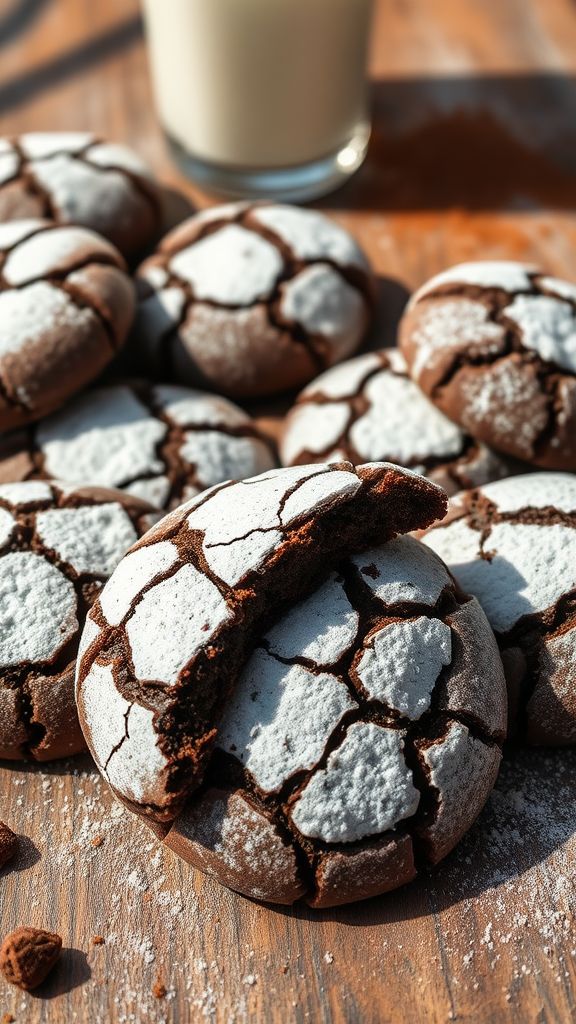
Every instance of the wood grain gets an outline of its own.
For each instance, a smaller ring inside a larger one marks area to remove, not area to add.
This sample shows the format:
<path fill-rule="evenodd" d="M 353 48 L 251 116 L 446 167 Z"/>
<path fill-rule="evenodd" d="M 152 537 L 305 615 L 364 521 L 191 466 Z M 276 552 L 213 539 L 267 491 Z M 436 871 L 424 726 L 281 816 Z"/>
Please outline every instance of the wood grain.
<path fill-rule="evenodd" d="M 185 867 L 115 804 L 87 758 L 42 769 L 5 765 L 0 770 L 0 814 L 24 837 L 17 868 L 0 872 L 0 932 L 24 923 L 60 931 L 66 948 L 60 967 L 38 995 L 25 995 L 0 984 L 0 1011 L 28 1024 L 220 1021 L 431 1023 L 452 1021 L 548 1024 L 576 1019 L 575 974 L 576 753 L 510 751 L 495 795 L 471 834 L 440 869 L 393 896 L 324 913 L 271 909 L 238 897 Z M 576 8 L 568 0 L 380 0 L 374 38 L 374 136 L 367 164 L 353 182 L 321 204 L 356 234 L 369 253 L 381 278 L 380 316 L 370 343 L 391 343 L 407 291 L 447 263 L 475 257 L 519 257 L 541 263 L 551 272 L 576 277 Z M 133 144 L 169 186 L 183 188 L 195 204 L 209 201 L 181 179 L 169 160 L 153 111 L 136 0 L 0 0 L 0 132 L 9 133 L 32 129 L 89 128 Z M 162 999 L 152 993 L 159 976 L 168 990 Z"/>

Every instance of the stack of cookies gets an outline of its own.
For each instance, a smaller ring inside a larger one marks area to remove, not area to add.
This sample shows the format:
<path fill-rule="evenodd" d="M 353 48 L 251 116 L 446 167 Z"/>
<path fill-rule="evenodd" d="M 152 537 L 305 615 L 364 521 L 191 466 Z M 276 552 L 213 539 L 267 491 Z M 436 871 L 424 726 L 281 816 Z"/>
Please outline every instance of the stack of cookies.
<path fill-rule="evenodd" d="M 59 758 L 87 746 L 116 795 L 182 858 L 250 897 L 285 904 L 301 900 L 322 908 L 390 891 L 446 856 L 475 820 L 494 784 L 508 733 L 533 743 L 570 744 L 576 739 L 576 681 L 573 677 L 576 575 L 570 558 L 576 519 L 576 287 L 515 263 L 470 263 L 441 274 L 413 296 L 401 323 L 399 348 L 356 354 L 374 317 L 375 282 L 366 258 L 350 234 L 318 212 L 278 205 L 232 203 L 196 214 L 157 243 L 163 220 L 162 191 L 134 153 L 85 134 L 29 135 L 0 142 L 0 563 L 0 757 Z M 279 451 L 246 409 L 290 392 L 293 404 L 282 425 Z"/>

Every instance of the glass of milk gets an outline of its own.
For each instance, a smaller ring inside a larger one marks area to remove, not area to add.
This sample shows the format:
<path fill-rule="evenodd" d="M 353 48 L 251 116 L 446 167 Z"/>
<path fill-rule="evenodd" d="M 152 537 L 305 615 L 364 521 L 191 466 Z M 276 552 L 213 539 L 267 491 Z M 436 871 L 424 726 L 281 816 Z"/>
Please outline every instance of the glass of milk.
<path fill-rule="evenodd" d="M 323 194 L 342 184 L 363 162 L 369 137 L 366 68 L 373 0 L 143 0 L 154 88 L 159 115 L 171 145 L 183 169 L 204 188 L 231 196 L 305 200 Z"/>

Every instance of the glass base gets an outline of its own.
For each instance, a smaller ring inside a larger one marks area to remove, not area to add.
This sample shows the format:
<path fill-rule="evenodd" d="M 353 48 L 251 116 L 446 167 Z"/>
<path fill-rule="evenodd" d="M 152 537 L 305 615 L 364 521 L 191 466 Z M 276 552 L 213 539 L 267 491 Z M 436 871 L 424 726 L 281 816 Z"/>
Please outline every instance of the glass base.
<path fill-rule="evenodd" d="M 205 190 L 227 198 L 266 199 L 296 202 L 315 199 L 330 193 L 344 184 L 359 168 L 365 159 L 370 135 L 370 125 L 362 124 L 357 129 L 351 139 L 335 153 L 312 162 L 298 166 L 269 169 L 242 168 L 212 163 L 191 155 L 177 142 L 167 134 L 167 140 L 174 159 L 185 175 Z"/>

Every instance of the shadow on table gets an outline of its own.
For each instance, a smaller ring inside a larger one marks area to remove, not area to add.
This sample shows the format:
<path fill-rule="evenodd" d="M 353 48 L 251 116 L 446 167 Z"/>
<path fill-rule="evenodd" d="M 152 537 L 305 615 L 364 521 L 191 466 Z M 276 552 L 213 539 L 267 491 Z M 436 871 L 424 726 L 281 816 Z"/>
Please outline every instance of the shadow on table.
<path fill-rule="evenodd" d="M 66 759 L 46 762 L 6 760 L 0 760 L 0 768 L 5 771 L 12 772 L 19 776 L 25 773 L 33 774 L 40 772 L 44 775 L 60 776 L 78 774 L 79 772 L 97 775 L 98 771 L 90 754 L 86 752 Z"/>
<path fill-rule="evenodd" d="M 485 809 L 469 833 L 449 856 L 436 868 L 426 869 L 413 883 L 395 892 L 367 901 L 317 912 L 301 905 L 290 908 L 273 908 L 279 913 L 309 921 L 328 920 L 354 926 L 380 925 L 389 922 L 414 919 L 438 912 L 514 881 L 544 861 L 576 833 L 576 749 L 551 750 L 511 748 L 507 753 L 496 788 Z"/>
<path fill-rule="evenodd" d="M 56 967 L 45 982 L 29 995 L 43 1000 L 52 999 L 67 993 L 88 981 L 92 973 L 85 951 L 71 947 L 64 947 Z"/>
<path fill-rule="evenodd" d="M 576 207 L 576 77 L 553 72 L 529 74 L 428 76 L 375 81 L 373 88 L 373 133 L 366 163 L 348 185 L 323 202 L 329 208 L 379 210 L 429 210 L 459 207 L 470 209 L 570 209 Z"/>

